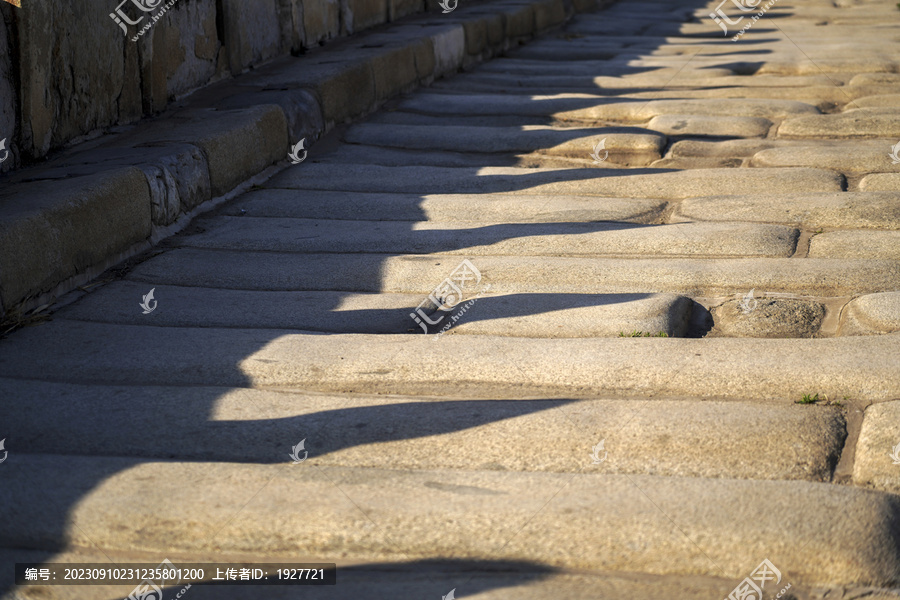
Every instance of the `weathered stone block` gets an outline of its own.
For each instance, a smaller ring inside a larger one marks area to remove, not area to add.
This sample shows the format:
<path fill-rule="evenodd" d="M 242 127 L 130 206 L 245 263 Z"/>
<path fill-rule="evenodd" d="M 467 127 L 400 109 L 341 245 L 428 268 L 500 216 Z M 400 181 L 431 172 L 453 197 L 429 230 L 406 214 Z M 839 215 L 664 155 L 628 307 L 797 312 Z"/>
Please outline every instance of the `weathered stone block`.
<path fill-rule="evenodd" d="M 435 77 L 456 72 L 463 62 L 465 57 L 465 32 L 463 27 L 459 25 L 454 25 L 440 31 L 431 36 L 434 49 L 436 67 L 434 73 Z"/>
<path fill-rule="evenodd" d="M 322 78 L 317 86 L 322 104 L 322 109 L 326 122 L 339 122 L 364 113 L 375 103 L 375 81 L 371 66 L 365 63 L 342 65 L 340 71 L 331 76 Z"/>
<path fill-rule="evenodd" d="M 864 295 L 855 299 L 848 303 L 843 312 L 841 324 L 841 335 L 867 335 L 889 333 L 900 331 L 900 292 L 884 292 Z"/>
<path fill-rule="evenodd" d="M 336 37 L 340 31 L 340 21 L 341 7 L 338 0 L 320 0 L 313 2 L 306 2 L 302 4 L 303 10 L 302 19 L 305 43 L 309 47 L 323 41 Z"/>
<path fill-rule="evenodd" d="M 867 408 L 857 444 L 853 472 L 853 483 L 900 494 L 900 439 L 900 401 L 894 401 L 877 404 Z"/>
<path fill-rule="evenodd" d="M 479 55 L 485 47 L 487 43 L 487 29 L 485 21 L 481 19 L 470 19 L 462 23 L 464 29 L 465 35 L 466 52 L 470 55 Z"/>
<path fill-rule="evenodd" d="M 22 151 L 33 156 L 43 156 L 51 149 L 96 129 L 119 123 L 121 114 L 135 114 L 135 107 L 119 107 L 120 96 L 135 99 L 135 94 L 125 94 L 129 87 L 139 85 L 139 72 L 125 72 L 123 47 L 130 42 L 108 15 L 116 4 L 87 0 L 73 0 L 69 2 L 34 3 L 25 10 L 18 11 L 22 112 Z"/>
<path fill-rule="evenodd" d="M 546 1 L 534 4 L 535 24 L 535 31 L 540 32 L 545 30 L 562 24 L 566 19 L 566 13 L 565 6 L 561 0 L 544 0 Z"/>
<path fill-rule="evenodd" d="M 434 44 L 429 40 L 417 40 L 413 47 L 415 64 L 417 75 L 420 80 L 428 80 L 433 78 L 436 64 Z"/>
<path fill-rule="evenodd" d="M 527 4 L 521 5 L 512 5 L 507 8 L 505 7 L 502 14 L 505 21 L 505 29 L 506 35 L 514 40 L 530 37 L 534 33 L 535 21 L 534 10 L 533 5 Z"/>
<path fill-rule="evenodd" d="M 225 46 L 231 71 L 236 75 L 251 65 L 255 64 L 287 52 L 291 40 L 283 40 L 281 36 L 281 26 L 278 19 L 279 13 L 278 0 L 255 0 L 251 3 L 240 0 L 223 0 L 222 7 L 225 37 Z"/>
<path fill-rule="evenodd" d="M 403 46 L 377 55 L 372 58 L 372 68 L 375 84 L 375 94 L 377 101 L 382 101 L 397 95 L 414 87 L 417 81 L 417 76 L 415 60 L 415 54 L 410 46 Z"/>
<path fill-rule="evenodd" d="M 423 0 L 389 0 L 388 11 L 388 17 L 390 21 L 395 21 L 405 16 L 418 13 L 423 12 L 425 8 Z"/>
<path fill-rule="evenodd" d="M 87 176 L 61 180 L 26 183 L 0 190 L 0 269 L 0 301 L 8 309 L 30 296 L 48 291 L 61 282 L 149 237 L 151 228 L 150 191 L 144 174 L 138 168 L 128 167 Z"/>
<path fill-rule="evenodd" d="M 161 61 L 156 67 L 164 64 L 168 96 L 177 98 L 209 82 L 216 73 L 217 61 L 221 46 L 216 29 L 216 0 L 194 0 L 188 3 L 182 0 L 171 9 L 156 27 L 165 28 L 166 34 L 164 50 L 161 54 Z"/>
<path fill-rule="evenodd" d="M 345 19 L 344 27 L 347 34 L 363 30 L 376 25 L 381 24 L 386 22 L 388 17 L 388 0 L 342 0 L 342 10 L 344 11 Z"/>
<path fill-rule="evenodd" d="M 317 139 L 324 131 L 325 127 L 324 117 L 318 101 L 312 92 L 302 89 L 293 89 L 288 91 L 275 90 L 257 91 L 232 96 L 221 103 L 220 108 L 227 108 L 232 109 L 253 107 L 262 104 L 276 104 L 281 107 L 287 120 L 290 140 L 292 144 L 303 138 Z"/>

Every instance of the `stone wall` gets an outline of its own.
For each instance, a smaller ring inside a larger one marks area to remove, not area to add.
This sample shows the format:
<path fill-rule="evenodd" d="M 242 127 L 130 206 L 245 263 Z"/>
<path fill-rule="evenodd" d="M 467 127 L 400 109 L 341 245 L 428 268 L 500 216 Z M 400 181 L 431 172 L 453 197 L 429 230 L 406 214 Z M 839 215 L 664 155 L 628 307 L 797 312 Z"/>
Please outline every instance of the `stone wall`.
<path fill-rule="evenodd" d="M 24 2 L 22 9 L 0 2 L 3 26 L 0 30 L 0 140 L 6 138 L 10 156 L 0 167 L 3 172 L 41 159 L 56 149 L 98 134 L 109 127 L 127 124 L 163 110 L 171 102 L 219 79 L 244 72 L 273 58 L 290 53 L 296 55 L 340 37 L 427 10 L 440 10 L 434 0 L 127 0 L 69 0 L 65 2 Z M 121 7 L 122 26 L 111 17 Z M 151 9 L 146 13 L 136 6 L 141 3 Z M 141 33 L 143 27 L 152 22 L 152 27 Z"/>

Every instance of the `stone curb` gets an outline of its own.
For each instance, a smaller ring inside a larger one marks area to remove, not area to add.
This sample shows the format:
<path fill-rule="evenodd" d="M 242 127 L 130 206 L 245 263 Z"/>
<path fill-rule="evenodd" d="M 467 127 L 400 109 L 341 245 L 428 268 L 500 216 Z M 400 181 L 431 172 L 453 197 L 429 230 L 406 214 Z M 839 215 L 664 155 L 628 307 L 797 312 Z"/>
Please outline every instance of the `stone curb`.
<path fill-rule="evenodd" d="M 304 138 L 317 139 L 338 123 L 359 119 L 395 96 L 494 55 L 541 32 L 563 24 L 577 10 L 593 10 L 605 2 L 577 1 L 574 7 L 564 0 L 504 0 L 462 8 L 453 14 L 423 14 L 401 20 L 395 25 L 352 37 L 300 60 L 281 57 L 245 76 L 206 87 L 157 119 L 147 119 L 123 132 L 115 132 L 68 151 L 43 166 L 11 173 L 0 196 L 0 317 L 30 311 L 87 282 L 97 274 L 182 229 L 202 207 L 284 159 L 291 145 Z"/>

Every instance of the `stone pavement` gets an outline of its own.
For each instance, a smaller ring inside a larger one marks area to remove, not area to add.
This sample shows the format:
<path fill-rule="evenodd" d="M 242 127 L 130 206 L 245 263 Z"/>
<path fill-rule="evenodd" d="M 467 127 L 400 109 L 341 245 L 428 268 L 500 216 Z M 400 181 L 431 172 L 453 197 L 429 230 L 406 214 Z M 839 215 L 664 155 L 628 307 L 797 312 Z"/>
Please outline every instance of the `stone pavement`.
<path fill-rule="evenodd" d="M 8 566 L 15 561 L 129 562 L 310 561 L 338 563 L 335 587 L 191 587 L 187 598 L 430 598 L 553 599 L 755 598 L 731 593 L 766 560 L 781 573 L 762 590 L 769 599 L 883 599 L 900 595 L 900 66 L 896 3 L 802 0 L 773 6 L 755 23 L 733 3 L 720 5 L 732 24 L 724 36 L 705 5 L 623 1 L 491 62 L 390 103 L 364 122 L 337 127 L 298 165 L 284 164 L 281 171 L 65 300 L 49 320 L 15 331 L 0 343 L 0 406 L 9 457 L 0 467 L 0 540 L 6 598 L 123 598 L 132 586 L 10 587 Z M 308 457 L 298 464 L 290 456 L 301 439 Z"/>

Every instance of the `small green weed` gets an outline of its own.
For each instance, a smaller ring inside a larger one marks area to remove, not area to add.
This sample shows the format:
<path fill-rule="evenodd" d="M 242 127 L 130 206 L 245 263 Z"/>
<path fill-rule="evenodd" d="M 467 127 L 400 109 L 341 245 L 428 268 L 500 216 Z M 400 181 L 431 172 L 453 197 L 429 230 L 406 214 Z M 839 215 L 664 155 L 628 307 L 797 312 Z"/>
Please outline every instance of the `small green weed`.
<path fill-rule="evenodd" d="M 803 395 L 800 400 L 795 401 L 795 403 L 800 404 L 814 404 L 820 401 L 819 393 L 814 394 L 816 395 L 807 394 Z"/>

